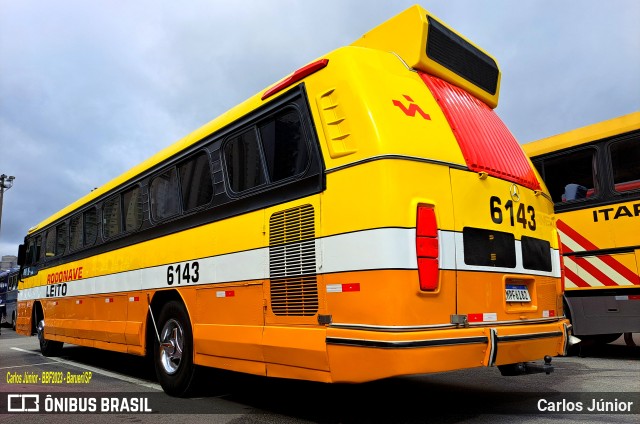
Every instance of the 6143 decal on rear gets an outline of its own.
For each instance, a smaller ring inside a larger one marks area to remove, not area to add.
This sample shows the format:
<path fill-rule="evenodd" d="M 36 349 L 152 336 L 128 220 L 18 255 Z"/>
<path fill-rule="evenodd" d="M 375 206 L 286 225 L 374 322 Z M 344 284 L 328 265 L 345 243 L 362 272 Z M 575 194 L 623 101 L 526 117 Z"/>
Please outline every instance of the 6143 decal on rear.
<path fill-rule="evenodd" d="M 535 210 L 534 207 L 530 205 L 528 206 L 522 203 L 518 203 L 517 210 L 516 212 L 516 206 L 512 200 L 509 200 L 504 203 L 504 210 L 509 213 L 509 221 L 511 226 L 514 227 L 516 222 L 521 224 L 526 229 L 527 225 L 532 232 L 536 230 Z M 490 210 L 492 221 L 497 224 L 501 224 L 503 221 L 502 202 L 500 198 L 496 196 L 492 196 L 490 199 Z"/>

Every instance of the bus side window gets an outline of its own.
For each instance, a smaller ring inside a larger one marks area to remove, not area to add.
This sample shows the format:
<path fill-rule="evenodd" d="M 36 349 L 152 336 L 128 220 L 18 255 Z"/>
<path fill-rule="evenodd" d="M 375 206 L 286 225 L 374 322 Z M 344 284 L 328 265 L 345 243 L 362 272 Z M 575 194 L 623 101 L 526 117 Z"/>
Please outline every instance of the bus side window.
<path fill-rule="evenodd" d="M 265 184 L 266 180 L 256 134 L 254 127 L 248 131 L 229 140 L 224 147 L 224 155 L 226 166 L 228 180 L 231 188 L 234 192 L 241 192 Z"/>
<path fill-rule="evenodd" d="M 610 152 L 614 183 L 614 188 L 616 192 L 625 192 L 640 189 L 640 168 L 638 165 L 640 162 L 640 141 L 637 137 L 625 140 L 615 142 L 610 145 Z"/>
<path fill-rule="evenodd" d="M 584 149 L 575 150 L 558 155 L 548 157 L 536 162 L 539 171 L 542 176 L 555 204 L 576 200 L 588 198 L 597 195 L 598 189 L 595 184 L 596 177 L 595 172 L 595 162 L 596 150 L 593 148 L 582 148 Z"/>
<path fill-rule="evenodd" d="M 62 223 L 56 227 L 56 240 L 55 255 L 58 256 L 64 254 L 66 249 L 67 243 L 67 223 Z"/>
<path fill-rule="evenodd" d="M 40 260 L 42 253 L 42 235 L 41 237 L 40 235 L 36 237 L 35 254 L 34 259 L 34 263 L 38 262 Z"/>
<path fill-rule="evenodd" d="M 79 249 L 83 246 L 82 239 L 83 230 L 82 221 L 82 216 L 79 214 L 72 217 L 69 222 L 69 245 L 70 251 L 73 251 Z"/>
<path fill-rule="evenodd" d="M 97 211 L 95 207 L 90 209 L 83 213 L 84 241 L 84 245 L 87 246 L 93 245 L 96 241 L 98 232 L 98 222 Z"/>
<path fill-rule="evenodd" d="M 269 121 L 265 124 L 260 126 L 260 137 L 267 164 L 267 168 L 269 176 L 271 182 L 279 181 L 302 173 L 306 170 L 310 158 L 299 115 L 296 110 L 290 110 L 285 113 L 282 113 Z"/>
<path fill-rule="evenodd" d="M 155 177 L 150 184 L 150 194 L 151 216 L 154 220 L 162 220 L 179 214 L 179 201 L 178 192 L 177 173 L 175 167 Z"/>
<path fill-rule="evenodd" d="M 27 250 L 25 261 L 25 266 L 30 266 L 38 262 L 40 256 L 41 244 L 42 236 L 38 235 L 38 236 L 29 240 Z"/>
<path fill-rule="evenodd" d="M 213 197 L 213 191 L 212 176 L 210 167 L 208 153 L 202 152 L 184 162 L 178 166 L 182 198 L 183 210 L 187 211 L 209 204 Z"/>
<path fill-rule="evenodd" d="M 140 194 L 140 189 L 136 187 L 123 193 L 122 198 L 124 222 L 124 230 L 128 232 L 130 231 L 134 231 L 140 228 L 142 224 L 143 218 L 142 200 Z"/>
<path fill-rule="evenodd" d="M 109 238 L 118 234 L 122 231 L 121 224 L 120 196 L 118 195 L 104 202 L 103 209 L 103 235 L 105 239 Z"/>
<path fill-rule="evenodd" d="M 54 229 L 49 229 L 46 234 L 45 243 L 45 258 L 55 257 L 56 237 Z"/>

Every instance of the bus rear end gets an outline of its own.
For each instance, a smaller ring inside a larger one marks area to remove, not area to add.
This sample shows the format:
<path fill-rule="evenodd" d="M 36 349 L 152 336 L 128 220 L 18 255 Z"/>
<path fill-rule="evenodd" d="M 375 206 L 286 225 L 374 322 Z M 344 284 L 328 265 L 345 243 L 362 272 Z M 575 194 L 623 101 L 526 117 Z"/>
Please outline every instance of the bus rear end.
<path fill-rule="evenodd" d="M 326 295 L 327 349 L 332 381 L 363 381 L 396 375 L 426 373 L 496 365 L 506 375 L 551 370 L 549 358 L 566 353 L 570 328 L 562 309 L 561 267 L 557 232 L 553 220 L 553 204 L 517 141 L 494 112 L 498 99 L 500 73 L 496 61 L 417 5 L 369 32 L 351 46 L 332 53 L 326 68 L 306 84 L 315 99 L 324 135 L 323 148 L 327 170 L 327 190 L 322 195 L 322 269 Z"/>

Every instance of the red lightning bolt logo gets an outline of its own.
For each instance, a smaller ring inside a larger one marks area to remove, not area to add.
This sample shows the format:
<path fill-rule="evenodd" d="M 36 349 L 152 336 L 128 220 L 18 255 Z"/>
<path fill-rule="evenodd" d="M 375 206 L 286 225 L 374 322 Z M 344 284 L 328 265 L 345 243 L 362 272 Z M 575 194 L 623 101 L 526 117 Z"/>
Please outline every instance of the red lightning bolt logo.
<path fill-rule="evenodd" d="M 411 117 L 415 117 L 416 113 L 420 114 L 424 120 L 431 120 L 430 116 L 426 113 L 415 103 L 413 101 L 411 97 L 407 95 L 402 96 L 409 102 L 409 106 L 407 108 L 400 100 L 393 100 L 393 105 L 399 107 L 407 116 Z"/>

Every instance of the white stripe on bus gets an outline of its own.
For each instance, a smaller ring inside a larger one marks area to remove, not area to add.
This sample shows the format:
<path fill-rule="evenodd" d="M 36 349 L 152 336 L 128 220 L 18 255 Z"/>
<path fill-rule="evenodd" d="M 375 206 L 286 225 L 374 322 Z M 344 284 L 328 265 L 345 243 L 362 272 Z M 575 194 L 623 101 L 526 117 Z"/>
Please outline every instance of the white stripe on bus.
<path fill-rule="evenodd" d="M 269 278 L 269 247 L 204 258 L 184 261 L 67 282 L 66 297 L 140 291 L 207 284 L 230 283 L 244 281 L 264 280 Z M 350 233 L 316 239 L 316 274 L 389 269 L 417 269 L 415 238 L 415 228 L 381 228 Z M 551 249 L 552 261 L 552 271 L 548 272 L 525 269 L 522 262 L 520 242 L 516 239 L 516 268 L 489 267 L 468 265 L 464 263 L 464 257 L 462 233 L 439 231 L 439 268 L 445 270 L 454 270 L 534 275 L 560 277 L 558 250 Z M 167 267 L 196 261 L 199 265 L 198 269 L 199 279 L 197 283 L 178 282 L 178 278 L 174 274 L 173 285 L 167 285 Z M 46 298 L 46 285 L 22 290 L 19 295 L 21 300 Z"/>

